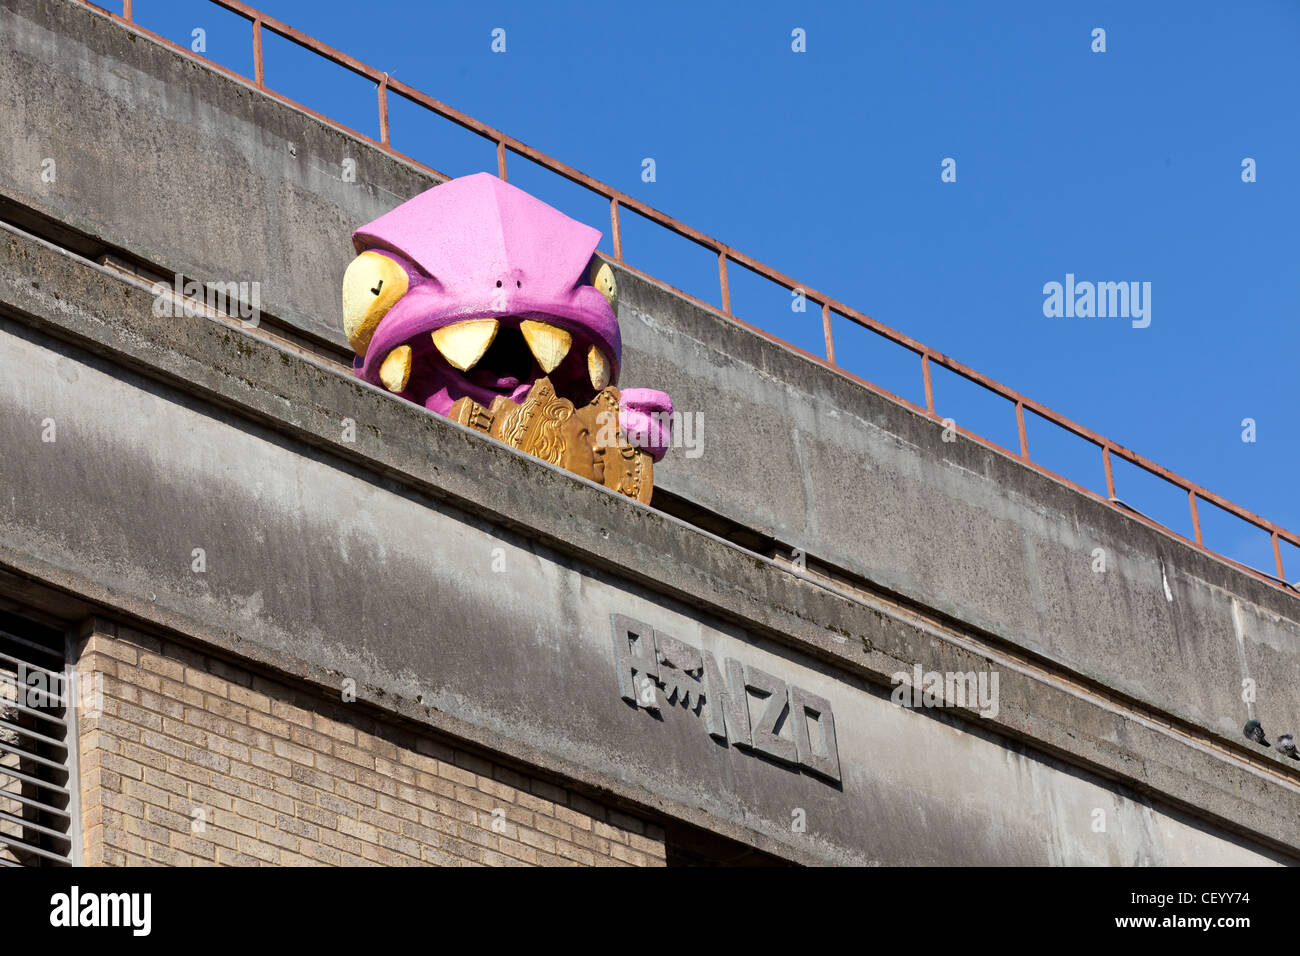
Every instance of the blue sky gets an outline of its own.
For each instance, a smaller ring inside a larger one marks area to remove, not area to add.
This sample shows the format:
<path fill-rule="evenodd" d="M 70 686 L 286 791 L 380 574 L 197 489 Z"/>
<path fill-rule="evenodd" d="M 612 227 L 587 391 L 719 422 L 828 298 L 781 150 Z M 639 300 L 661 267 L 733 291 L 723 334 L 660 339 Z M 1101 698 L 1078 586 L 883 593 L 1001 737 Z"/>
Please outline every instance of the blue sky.
<path fill-rule="evenodd" d="M 1300 530 L 1300 503 L 1292 492 L 1300 456 L 1295 420 L 1300 273 L 1300 1 L 1075 3 L 1009 2 L 736 3 L 438 3 L 401 1 L 259 0 L 267 13 L 779 269 L 1292 530 Z M 378 133 L 373 85 L 270 36 L 265 41 L 267 85 L 366 134 Z M 251 74 L 248 25 L 204 0 L 134 0 L 137 21 L 188 47 L 196 26 L 206 30 L 206 56 Z M 450 175 L 496 168 L 491 146 L 400 102 L 390 111 L 393 145 Z M 1043 286 L 1069 273 L 1079 281 L 1151 282 L 1151 326 L 1136 330 L 1126 318 L 1045 318 Z M 716 304 L 715 258 L 624 215 L 626 261 Z M 839 321 L 835 325 L 839 364 L 913 401 L 922 401 L 919 360 Z M 820 316 L 791 313 L 788 293 L 732 270 L 733 310 L 748 321 L 821 354 Z M 935 374 L 937 411 L 1017 450 L 1012 407 L 945 373 Z M 1028 430 L 1031 455 L 1081 484 L 1104 492 L 1100 453 L 1031 417 Z M 1117 464 L 1118 495 L 1180 532 L 1191 534 L 1184 492 Z M 608 233 L 606 204 L 516 158 L 510 180 Z M 1272 570 L 1268 537 L 1202 504 L 1205 543 L 1240 560 Z M 1300 550 L 1287 547 L 1288 578 L 1300 579 Z M 941 161 L 956 159 L 956 183 L 941 182 Z M 491 52 L 493 29 L 506 30 L 506 53 Z M 794 28 L 806 30 L 807 52 L 790 50 Z M 1256 161 L 1257 182 L 1242 183 L 1242 160 Z M 1106 30 L 1106 53 L 1091 51 L 1097 27 Z M 646 157 L 655 159 L 656 182 L 641 180 Z M 1255 420 L 1256 442 L 1241 440 L 1246 417 Z"/>

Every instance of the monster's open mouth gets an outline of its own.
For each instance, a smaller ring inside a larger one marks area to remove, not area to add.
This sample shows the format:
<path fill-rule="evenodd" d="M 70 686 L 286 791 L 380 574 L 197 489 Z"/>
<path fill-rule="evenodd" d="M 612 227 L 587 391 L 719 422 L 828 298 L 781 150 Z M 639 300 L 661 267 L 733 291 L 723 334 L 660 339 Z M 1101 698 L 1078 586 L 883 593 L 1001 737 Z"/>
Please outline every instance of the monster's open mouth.
<path fill-rule="evenodd" d="M 417 333 L 391 349 L 380 366 L 380 378 L 387 389 L 444 415 L 458 399 L 468 397 L 488 408 L 498 396 L 520 403 L 537 380 L 548 376 L 559 395 L 580 407 L 590 402 L 610 381 L 612 364 L 608 356 L 579 330 L 559 327 L 548 316 L 534 315 L 472 318 Z"/>

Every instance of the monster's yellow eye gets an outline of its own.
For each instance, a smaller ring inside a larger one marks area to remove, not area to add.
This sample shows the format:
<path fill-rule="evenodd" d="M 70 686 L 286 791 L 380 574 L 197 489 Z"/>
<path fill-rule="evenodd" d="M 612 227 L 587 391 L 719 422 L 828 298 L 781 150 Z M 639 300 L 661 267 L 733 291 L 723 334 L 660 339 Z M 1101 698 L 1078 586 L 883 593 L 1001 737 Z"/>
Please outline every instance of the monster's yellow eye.
<path fill-rule="evenodd" d="M 405 270 L 393 259 L 375 252 L 367 251 L 360 254 L 348 267 L 343 278 L 342 298 L 345 335 L 356 354 L 364 356 L 377 325 L 387 312 L 408 290 L 409 280 Z"/>
<path fill-rule="evenodd" d="M 592 285 L 602 293 L 609 303 L 617 315 L 617 301 L 618 295 L 615 277 L 612 269 L 608 263 L 595 260 L 592 264 L 590 272 L 590 280 Z"/>

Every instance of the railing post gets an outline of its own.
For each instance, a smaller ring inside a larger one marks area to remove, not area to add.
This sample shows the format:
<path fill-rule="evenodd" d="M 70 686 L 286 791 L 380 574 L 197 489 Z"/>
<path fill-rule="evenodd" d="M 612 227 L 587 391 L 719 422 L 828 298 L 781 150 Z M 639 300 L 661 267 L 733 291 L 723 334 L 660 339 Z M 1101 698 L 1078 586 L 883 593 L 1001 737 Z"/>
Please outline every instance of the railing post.
<path fill-rule="evenodd" d="M 610 203 L 611 230 L 614 255 L 617 262 L 622 263 L 623 261 L 619 213 L 619 203 L 617 197 L 611 197 Z"/>
<path fill-rule="evenodd" d="M 722 306 L 723 315 L 731 316 L 730 297 L 727 270 L 727 255 L 725 247 L 720 247 L 718 253 L 718 262 L 720 282 Z"/>
<path fill-rule="evenodd" d="M 123 0 L 123 19 L 128 22 L 132 22 L 132 0 Z"/>
<path fill-rule="evenodd" d="M 386 71 L 378 86 L 378 104 L 380 131 L 380 140 L 383 145 L 388 146 L 389 142 L 387 91 L 389 75 Z"/>
<path fill-rule="evenodd" d="M 1115 489 L 1109 447 L 1102 445 L 1103 459 L 1107 491 L 1108 498 L 1112 499 L 1116 498 Z"/>
<path fill-rule="evenodd" d="M 928 354 L 922 353 L 922 364 L 925 404 L 927 412 L 933 415 L 935 411 L 929 359 Z"/>
<path fill-rule="evenodd" d="M 506 160 L 506 151 L 504 141 L 498 141 L 497 146 L 498 174 L 502 182 L 507 181 Z"/>
<path fill-rule="evenodd" d="M 826 346 L 827 360 L 831 365 L 835 365 L 835 357 L 829 303 L 823 303 L 822 308 L 822 316 L 825 342 Z"/>
<path fill-rule="evenodd" d="M 262 46 L 261 18 L 254 18 L 252 22 L 254 68 L 254 77 L 257 88 L 265 89 L 264 78 Z"/>
<path fill-rule="evenodd" d="M 1271 535 L 1278 580 L 1285 582 L 1286 580 L 1280 549 L 1279 535 L 1275 530 Z"/>
<path fill-rule="evenodd" d="M 1197 501 L 1197 497 L 1194 491 L 1189 489 L 1188 493 L 1190 510 L 1196 545 L 1204 547 L 1203 543 L 1198 511 Z"/>
<path fill-rule="evenodd" d="M 1016 411 L 1021 457 L 1029 461 L 1029 455 L 1025 422 L 1024 415 L 1023 402 L 1016 402 Z"/>

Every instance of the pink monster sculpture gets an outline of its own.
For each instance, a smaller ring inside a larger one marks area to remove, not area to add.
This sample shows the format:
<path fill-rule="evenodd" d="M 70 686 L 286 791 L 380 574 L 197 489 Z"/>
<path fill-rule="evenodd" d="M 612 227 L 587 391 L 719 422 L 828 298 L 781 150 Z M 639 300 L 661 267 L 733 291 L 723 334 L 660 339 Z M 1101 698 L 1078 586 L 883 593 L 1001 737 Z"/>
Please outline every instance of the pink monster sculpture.
<path fill-rule="evenodd" d="M 548 377 L 557 394 L 578 406 L 586 405 L 606 386 L 617 383 L 621 362 L 621 337 L 616 314 L 617 290 L 612 268 L 594 255 L 601 234 L 491 174 L 481 173 L 447 181 L 418 195 L 354 232 L 353 243 L 358 255 L 345 274 L 343 285 L 344 330 L 355 353 L 354 374 L 444 416 L 464 396 L 487 407 L 499 396 L 520 404 L 541 377 Z M 618 421 L 628 440 L 659 460 L 669 447 L 672 404 L 667 394 L 649 389 L 622 390 Z"/>

